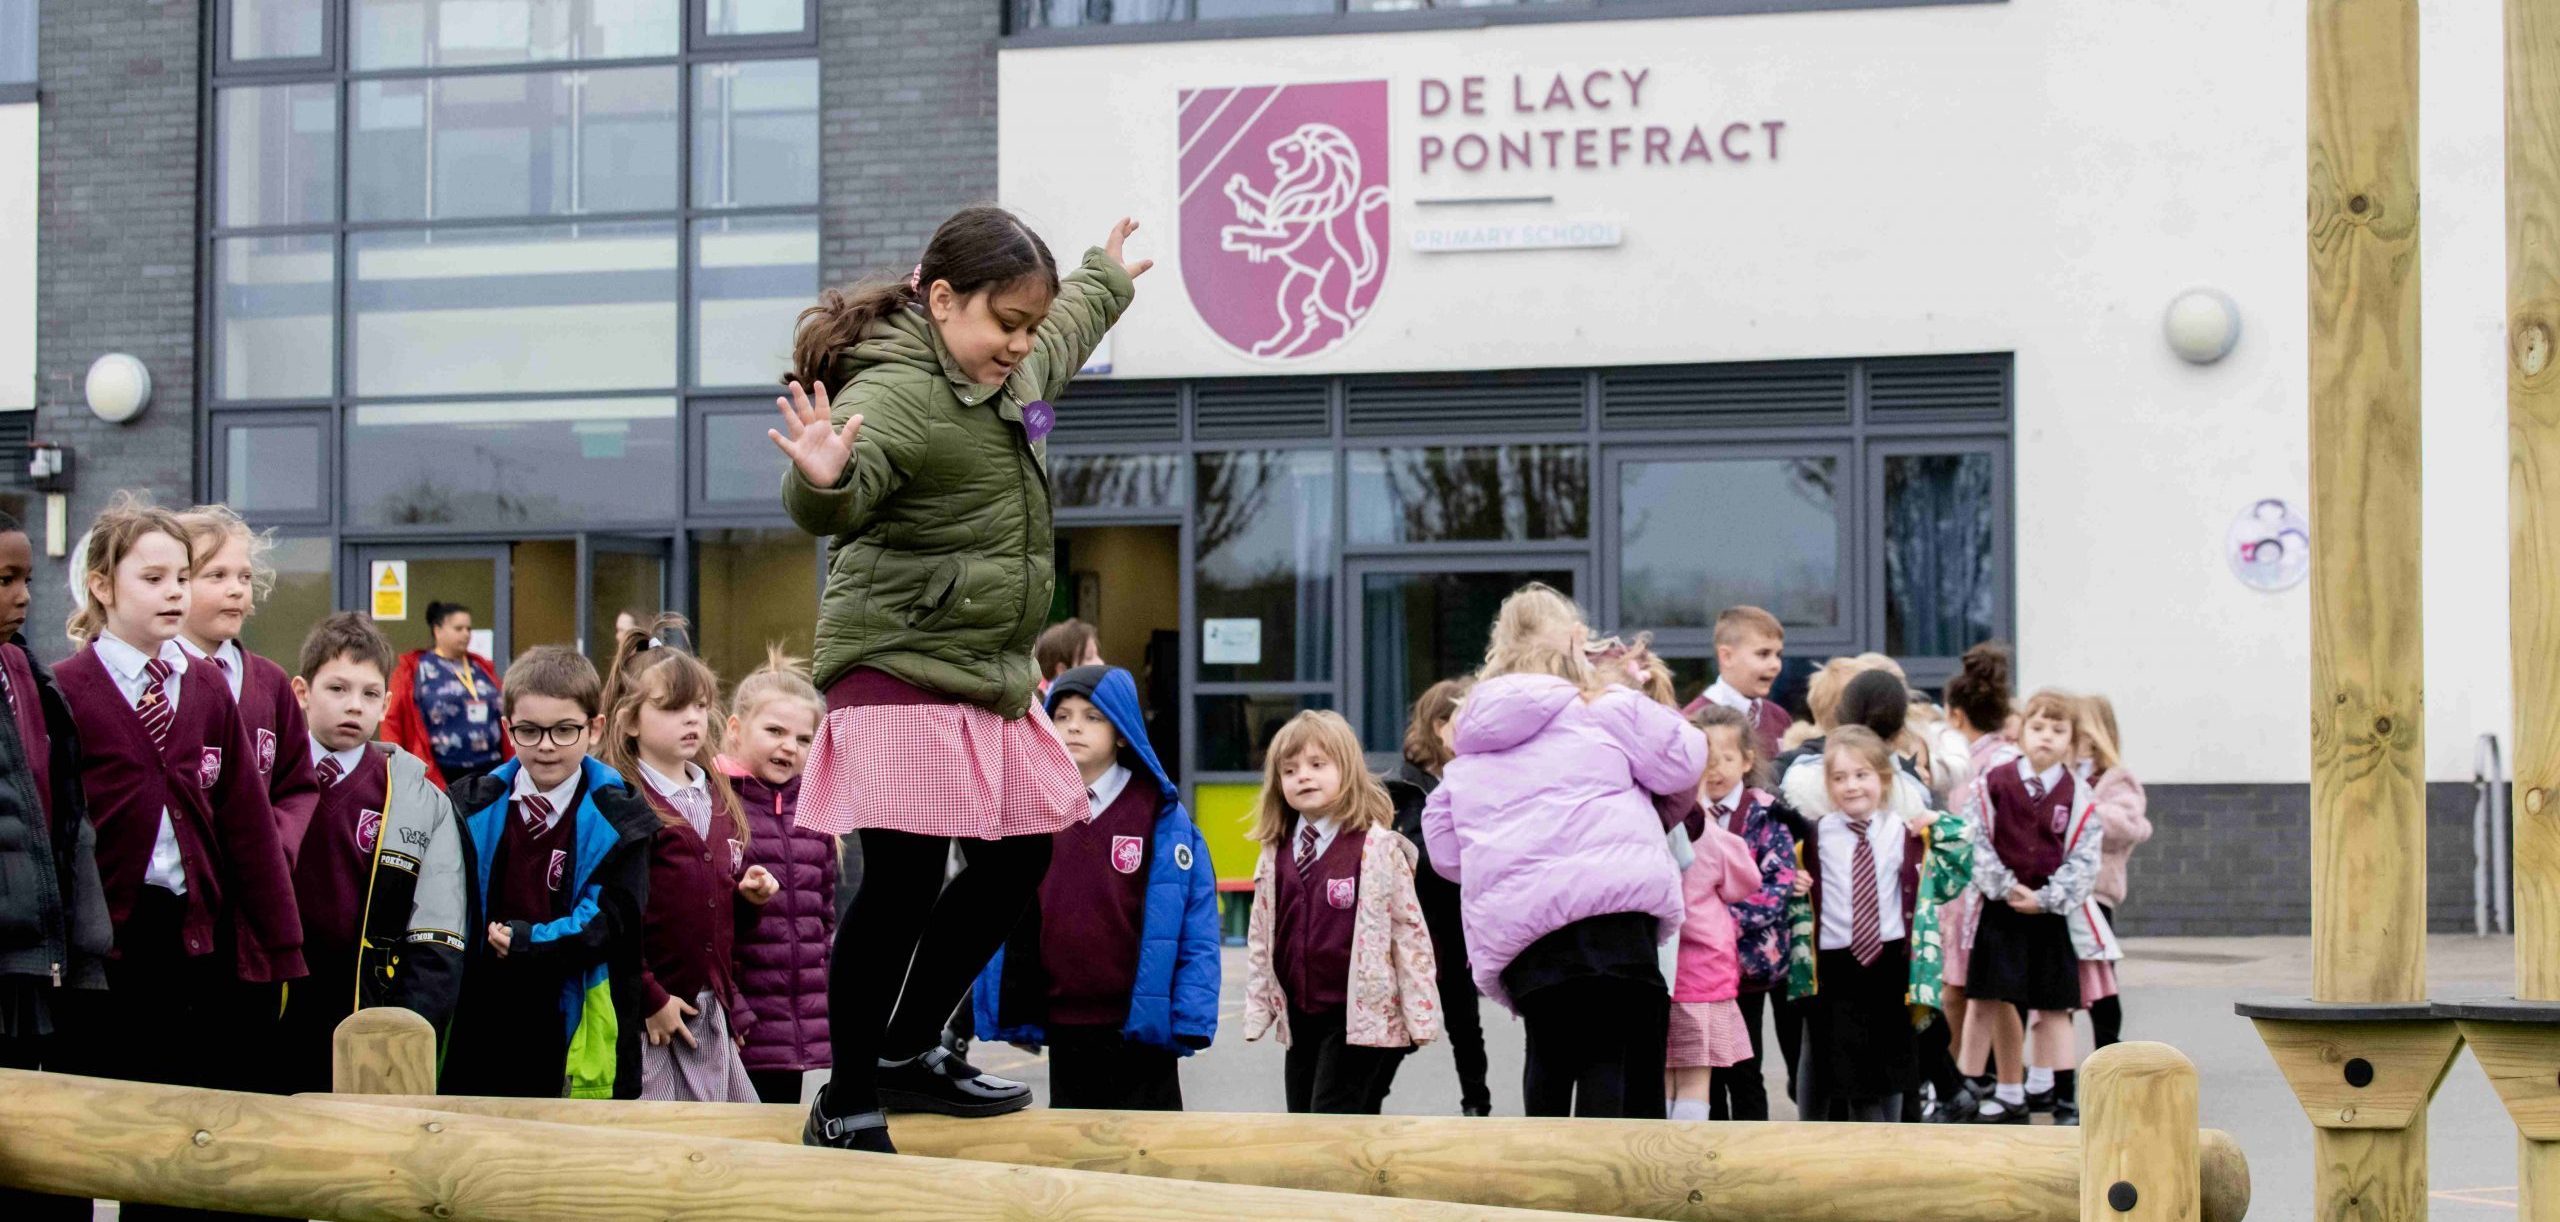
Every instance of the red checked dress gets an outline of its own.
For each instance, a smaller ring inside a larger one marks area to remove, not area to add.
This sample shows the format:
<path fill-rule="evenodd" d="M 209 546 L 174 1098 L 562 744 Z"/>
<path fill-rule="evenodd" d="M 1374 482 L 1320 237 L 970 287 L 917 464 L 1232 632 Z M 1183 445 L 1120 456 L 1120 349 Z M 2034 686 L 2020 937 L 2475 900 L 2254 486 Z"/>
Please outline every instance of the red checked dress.
<path fill-rule="evenodd" d="M 923 835 L 993 839 L 1054 833 L 1088 814 L 1088 800 L 1081 776 L 1048 718 L 1038 713 L 1009 719 L 981 706 L 918 687 L 876 670 L 857 666 L 828 687 L 828 712 L 813 744 L 797 810 L 797 826 L 836 835 L 877 827 Z"/>

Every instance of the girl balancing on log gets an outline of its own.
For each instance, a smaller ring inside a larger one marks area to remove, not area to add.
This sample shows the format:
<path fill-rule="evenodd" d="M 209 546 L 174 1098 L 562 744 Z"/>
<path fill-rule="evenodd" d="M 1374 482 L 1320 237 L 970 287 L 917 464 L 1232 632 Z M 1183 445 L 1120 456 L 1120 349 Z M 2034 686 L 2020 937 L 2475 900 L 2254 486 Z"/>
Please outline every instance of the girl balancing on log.
<path fill-rule="evenodd" d="M 1049 863 L 1052 834 L 1089 813 L 1084 782 L 1048 717 L 1029 716 L 1038 680 L 1031 653 L 1055 584 L 1045 439 L 1057 420 L 1052 404 L 1135 295 L 1133 281 L 1153 264 L 1121 255 L 1136 222 L 1125 219 L 1063 279 L 1048 248 L 1020 219 L 996 207 L 968 207 L 939 227 L 912 276 L 829 291 L 801 317 L 777 445 L 792 459 L 782 497 L 795 523 L 833 542 L 816 635 L 814 676 L 828 703 L 802 786 L 798 823 L 825 833 L 859 833 L 866 881 L 838 932 L 829 981 L 833 1078 L 812 1106 L 803 1140 L 812 1145 L 892 1153 L 883 1107 L 977 1117 L 1012 1112 L 1031 1102 L 1025 1085 L 981 1073 L 938 1043 L 941 1026 L 1030 901 Z M 944 864 L 956 838 L 966 865 L 945 886 Z"/>

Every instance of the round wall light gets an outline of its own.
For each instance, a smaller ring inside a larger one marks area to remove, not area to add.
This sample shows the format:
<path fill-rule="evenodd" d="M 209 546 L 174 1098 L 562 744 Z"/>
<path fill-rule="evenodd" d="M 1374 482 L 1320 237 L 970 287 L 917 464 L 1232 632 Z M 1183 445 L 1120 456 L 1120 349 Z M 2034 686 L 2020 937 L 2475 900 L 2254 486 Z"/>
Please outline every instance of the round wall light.
<path fill-rule="evenodd" d="M 2228 295 L 2212 288 L 2193 288 L 2174 297 L 2163 316 L 2163 334 L 2169 347 L 2179 358 L 2193 364 L 2206 365 L 2220 361 L 2234 349 L 2241 333 L 2241 318 L 2236 304 Z"/>
<path fill-rule="evenodd" d="M 138 358 L 124 353 L 111 353 L 97 358 L 87 372 L 84 390 L 86 403 L 95 416 L 108 423 L 124 423 L 139 415 L 149 403 L 152 387 L 149 371 Z"/>

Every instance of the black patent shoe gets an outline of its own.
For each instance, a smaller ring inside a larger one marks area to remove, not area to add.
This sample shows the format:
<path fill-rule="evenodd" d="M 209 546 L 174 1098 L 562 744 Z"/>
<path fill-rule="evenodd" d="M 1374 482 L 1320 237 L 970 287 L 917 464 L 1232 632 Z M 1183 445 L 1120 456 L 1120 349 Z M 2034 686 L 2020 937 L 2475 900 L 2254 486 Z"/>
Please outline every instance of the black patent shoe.
<path fill-rule="evenodd" d="M 812 1103 L 803 1134 L 803 1145 L 882 1154 L 896 1154 L 890 1139 L 884 1113 L 876 1110 L 840 1118 L 828 1116 L 824 1109 L 824 1090 L 817 1101 Z"/>
<path fill-rule="evenodd" d="M 2030 1112 L 2023 1103 L 2015 1105 L 2008 1104 L 1995 1098 L 1984 1099 L 1971 1118 L 1971 1123 L 1986 1124 L 2014 1124 L 2021 1125 L 2030 1123 Z"/>
<path fill-rule="evenodd" d="M 980 1072 L 948 1049 L 939 1045 L 906 1062 L 880 1062 L 877 1072 L 877 1095 L 884 1110 L 933 1113 L 966 1118 L 981 1118 L 1006 1114 L 1028 1107 L 1032 1100 L 1029 1087 L 1023 1083 Z"/>
<path fill-rule="evenodd" d="M 2075 1100 L 2057 1099 L 2052 1112 L 2052 1123 L 2058 1126 L 2077 1126 L 2080 1122 L 2080 1111 Z"/>

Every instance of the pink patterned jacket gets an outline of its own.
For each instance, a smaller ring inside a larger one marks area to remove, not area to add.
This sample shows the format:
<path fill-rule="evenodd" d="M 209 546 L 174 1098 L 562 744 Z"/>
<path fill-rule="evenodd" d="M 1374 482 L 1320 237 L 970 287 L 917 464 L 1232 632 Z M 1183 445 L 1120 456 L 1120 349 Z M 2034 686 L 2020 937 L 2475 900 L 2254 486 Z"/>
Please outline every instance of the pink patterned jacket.
<path fill-rule="evenodd" d="M 1382 826 L 1364 838 L 1351 956 L 1351 977 L 1347 991 L 1346 1042 L 1354 1046 L 1392 1048 L 1426 1045 L 1440 1036 L 1440 1017 L 1435 959 L 1413 882 L 1417 853 L 1409 841 Z M 1275 854 L 1266 847 L 1257 862 L 1248 936 L 1245 1037 L 1249 1042 L 1275 1030 L 1283 1048 L 1291 1045 L 1286 999 L 1273 965 L 1276 898 Z"/>

